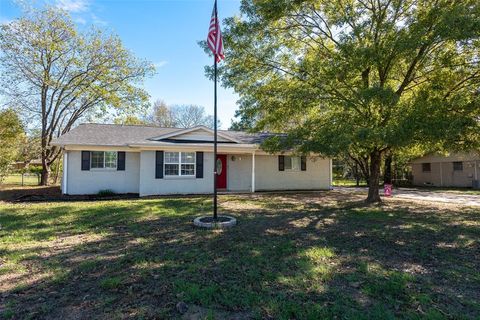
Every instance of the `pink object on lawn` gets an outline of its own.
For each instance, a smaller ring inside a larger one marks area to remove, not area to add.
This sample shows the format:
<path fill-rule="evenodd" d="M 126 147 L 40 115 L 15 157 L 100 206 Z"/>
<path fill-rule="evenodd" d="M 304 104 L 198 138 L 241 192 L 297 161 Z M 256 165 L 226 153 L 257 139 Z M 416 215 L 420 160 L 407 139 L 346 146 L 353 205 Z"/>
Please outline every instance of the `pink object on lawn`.
<path fill-rule="evenodd" d="M 387 196 L 392 196 L 392 184 L 384 184 L 384 195 Z"/>

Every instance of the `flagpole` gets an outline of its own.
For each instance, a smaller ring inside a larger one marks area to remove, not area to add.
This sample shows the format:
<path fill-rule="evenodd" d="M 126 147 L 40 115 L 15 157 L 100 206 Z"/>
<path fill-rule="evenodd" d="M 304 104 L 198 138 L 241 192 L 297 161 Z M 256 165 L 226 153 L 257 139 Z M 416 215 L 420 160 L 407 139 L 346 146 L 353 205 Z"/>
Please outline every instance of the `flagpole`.
<path fill-rule="evenodd" d="M 223 59 L 223 51 L 221 35 L 220 29 L 218 21 L 217 6 L 217 0 L 214 0 L 214 9 L 212 15 L 208 37 L 207 43 L 213 53 L 214 63 L 214 166 L 213 175 L 214 173 L 213 182 L 214 193 L 213 206 L 213 220 L 216 221 L 218 220 L 217 209 L 217 181 L 218 175 L 217 168 L 218 170 L 217 161 L 217 63 L 220 58 Z M 215 39 L 209 38 L 213 35 Z M 214 23 L 213 30 L 212 27 L 212 23 Z"/>
<path fill-rule="evenodd" d="M 218 218 L 217 213 L 217 176 L 218 178 L 217 170 L 217 58 L 214 54 L 214 180 L 214 197 L 213 214 L 213 218 L 215 222 Z M 216 0 L 214 5 L 216 6 Z M 215 9 L 216 12 L 216 7 Z"/>

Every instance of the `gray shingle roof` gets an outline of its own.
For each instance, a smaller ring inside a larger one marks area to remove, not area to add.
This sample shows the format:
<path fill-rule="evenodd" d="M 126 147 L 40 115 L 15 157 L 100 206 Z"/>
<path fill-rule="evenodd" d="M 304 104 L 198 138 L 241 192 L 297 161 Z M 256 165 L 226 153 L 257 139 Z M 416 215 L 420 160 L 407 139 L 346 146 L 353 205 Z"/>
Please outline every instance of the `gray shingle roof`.
<path fill-rule="evenodd" d="M 152 126 L 128 125 L 100 124 L 86 123 L 88 124 L 82 124 L 63 135 L 53 141 L 54 144 L 61 145 L 89 145 L 112 146 L 125 146 L 135 144 L 154 144 L 157 142 L 151 139 L 160 136 L 178 131 L 186 130 L 182 128 L 167 128 Z M 268 137 L 274 135 L 269 133 L 264 133 L 252 134 L 244 132 L 236 131 L 218 130 L 223 134 L 238 140 L 242 143 L 249 144 L 259 144 Z"/>

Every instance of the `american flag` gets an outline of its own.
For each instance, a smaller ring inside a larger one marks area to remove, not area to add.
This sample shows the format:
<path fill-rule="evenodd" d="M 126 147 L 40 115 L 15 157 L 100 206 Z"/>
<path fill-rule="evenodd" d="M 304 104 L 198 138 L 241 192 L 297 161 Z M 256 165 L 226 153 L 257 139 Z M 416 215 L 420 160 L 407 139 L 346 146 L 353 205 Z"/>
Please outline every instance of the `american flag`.
<path fill-rule="evenodd" d="M 224 60 L 223 44 L 221 32 L 217 14 L 217 1 L 215 0 L 214 6 L 210 23 L 209 32 L 208 31 L 207 42 L 208 46 L 211 50 L 214 55 L 217 62 L 220 62 L 223 58 Z"/>

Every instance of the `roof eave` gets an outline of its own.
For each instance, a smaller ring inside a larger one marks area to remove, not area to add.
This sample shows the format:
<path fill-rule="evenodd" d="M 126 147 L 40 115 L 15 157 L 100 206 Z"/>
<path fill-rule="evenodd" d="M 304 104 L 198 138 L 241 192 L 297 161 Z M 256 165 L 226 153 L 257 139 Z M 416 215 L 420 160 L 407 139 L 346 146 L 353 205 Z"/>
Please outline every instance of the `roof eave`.
<path fill-rule="evenodd" d="M 197 126 L 192 128 L 188 128 L 181 130 L 172 132 L 158 136 L 150 138 L 150 140 L 156 140 L 156 141 L 173 137 L 180 135 L 198 130 L 203 130 L 210 133 L 214 134 L 214 130 L 211 129 L 205 126 Z M 241 144 L 242 142 L 239 140 L 227 134 L 222 133 L 217 131 L 217 135 L 225 139 Z"/>
<path fill-rule="evenodd" d="M 150 148 L 165 147 L 173 147 L 177 148 L 186 147 L 209 147 L 213 148 L 213 143 L 184 143 L 180 144 L 170 143 L 165 143 L 159 142 L 157 143 L 142 143 L 128 144 L 128 146 L 136 148 L 142 148 L 146 147 Z M 218 147 L 231 148 L 236 148 L 240 149 L 245 148 L 252 149 L 256 150 L 259 149 L 259 145 L 255 144 L 251 144 L 239 143 L 240 144 L 224 143 L 218 142 L 217 145 Z"/>

